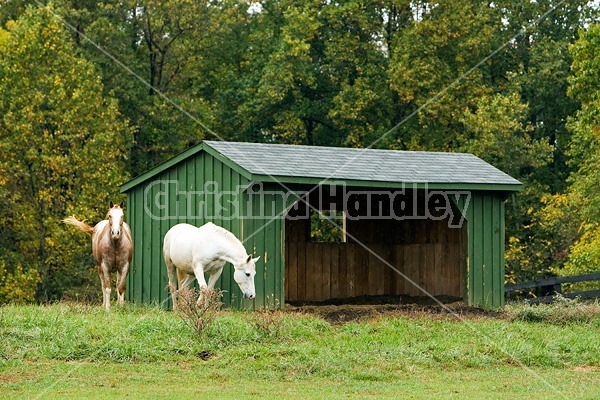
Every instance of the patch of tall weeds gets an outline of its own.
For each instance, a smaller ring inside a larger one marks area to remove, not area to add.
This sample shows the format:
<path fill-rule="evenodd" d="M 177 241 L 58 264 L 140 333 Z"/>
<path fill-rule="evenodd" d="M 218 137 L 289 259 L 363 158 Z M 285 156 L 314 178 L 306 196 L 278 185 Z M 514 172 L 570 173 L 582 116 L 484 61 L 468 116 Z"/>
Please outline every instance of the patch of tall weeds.
<path fill-rule="evenodd" d="M 571 299 L 564 297 L 559 297 L 556 301 L 550 304 L 538 304 L 518 303 L 512 304 L 506 307 L 506 312 L 510 320 L 518 320 L 532 322 L 542 322 L 559 325 L 564 325 L 572 323 L 590 323 L 594 321 L 600 321 L 600 300 L 586 301 L 578 299 Z"/>
<path fill-rule="evenodd" d="M 177 307 L 177 312 L 187 326 L 191 328 L 197 335 L 201 335 L 206 329 L 215 319 L 223 304 L 221 300 L 224 291 L 217 289 L 201 289 L 201 291 L 194 288 L 183 288 L 178 291 Z M 202 293 L 202 300 L 198 301 L 200 293 Z"/>
<path fill-rule="evenodd" d="M 283 312 L 279 310 L 278 303 L 274 302 L 274 303 L 256 310 L 249 314 L 248 319 L 251 325 L 261 334 L 267 337 L 276 337 L 280 336 L 282 331 L 284 328 L 284 320 L 285 316 Z"/>
<path fill-rule="evenodd" d="M 267 337 L 276 337 L 280 336 L 284 327 L 284 314 L 279 310 L 275 310 L 262 308 L 253 312 L 250 317 L 250 321 L 253 327 L 260 333 Z"/>

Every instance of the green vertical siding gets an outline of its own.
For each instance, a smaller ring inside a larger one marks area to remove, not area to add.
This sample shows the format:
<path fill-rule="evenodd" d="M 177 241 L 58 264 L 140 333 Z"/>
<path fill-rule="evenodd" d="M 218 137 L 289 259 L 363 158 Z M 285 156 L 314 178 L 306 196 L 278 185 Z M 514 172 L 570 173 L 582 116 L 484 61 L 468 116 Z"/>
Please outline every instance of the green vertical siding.
<path fill-rule="evenodd" d="M 496 275 L 498 281 L 497 290 L 498 290 L 494 304 L 498 307 L 503 307 L 505 304 L 505 246 L 506 243 L 505 238 L 505 202 L 499 199 L 498 203 L 498 219 L 497 223 L 500 239 L 501 246 L 498 247 L 496 256 L 499 261 L 499 266 Z"/>
<path fill-rule="evenodd" d="M 228 287 L 234 284 L 232 268 L 224 268 L 221 277 L 217 283 L 218 287 Z M 221 226 L 226 229 L 233 232 L 232 223 L 230 218 L 233 214 L 233 210 L 223 211 L 223 219 Z M 222 184 L 224 188 L 232 188 L 232 172 L 229 168 L 222 171 Z M 231 304 L 231 291 L 223 292 L 223 302 L 226 304 Z M 230 193 L 223 197 L 223 206 L 227 206 L 232 201 L 233 197 Z"/>
<path fill-rule="evenodd" d="M 472 192 L 470 197 L 465 214 L 467 226 L 467 236 L 465 241 L 466 249 L 465 272 L 464 299 L 469 305 L 493 308 L 504 307 L 504 204 L 500 196 L 496 193 Z M 459 209 L 464 210 L 468 197 L 463 195 L 457 202 Z"/>
<path fill-rule="evenodd" d="M 284 226 L 283 222 L 285 217 L 282 197 L 278 195 L 271 195 L 266 204 L 265 216 L 268 216 L 264 238 L 264 261 L 265 269 L 264 273 L 265 289 L 265 306 L 270 307 L 278 305 L 282 308 L 284 304 L 283 287 L 283 277 L 285 268 L 283 254 L 280 250 L 284 244 L 282 243 Z"/>
<path fill-rule="evenodd" d="M 281 239 L 272 240 L 271 237 L 282 238 L 281 230 L 283 225 L 280 220 L 269 223 L 270 218 L 241 220 L 233 217 L 235 212 L 243 216 L 249 213 L 245 208 L 249 196 L 239 189 L 248 186 L 248 180 L 218 160 L 204 153 L 200 153 L 166 170 L 128 191 L 127 215 L 133 234 L 135 246 L 133 265 L 128 278 L 127 299 L 137 303 L 157 303 L 167 307 L 171 306 L 168 288 L 168 278 L 162 252 L 162 241 L 167 231 L 175 224 L 185 222 L 198 226 L 210 221 L 229 230 L 244 243 L 246 250 L 255 257 L 261 255 L 255 280 L 257 291 L 256 301 L 243 301 L 243 296 L 233 278 L 233 269 L 230 264 L 226 265 L 216 286 L 225 291 L 223 299 L 226 306 L 255 309 L 275 305 L 283 306 L 284 302 L 281 278 L 283 274 L 283 255 Z M 275 201 L 275 209 L 283 210 L 283 206 L 276 196 L 263 203 L 254 201 L 251 214 L 264 215 L 272 205 L 268 203 Z M 188 201 L 188 192 L 196 193 Z M 214 182 L 217 184 L 206 186 L 206 182 Z M 161 204 L 154 204 L 157 199 Z"/>
<path fill-rule="evenodd" d="M 493 226 L 492 197 L 488 194 L 484 194 L 482 197 L 482 212 L 483 218 L 482 223 L 484 235 L 482 245 L 482 251 L 484 255 L 482 268 L 483 280 L 482 278 L 483 283 L 481 291 L 481 300 L 482 304 L 493 304 L 493 289 L 495 283 L 493 277 L 493 269 L 497 262 L 493 257 L 496 247 L 495 239 L 499 239 L 494 232 Z"/>
<path fill-rule="evenodd" d="M 468 229 L 474 233 L 470 238 L 470 243 L 473 253 L 472 261 L 469 273 L 472 282 L 471 291 L 472 304 L 482 304 L 483 300 L 483 270 L 485 262 L 483 258 L 484 257 L 483 246 L 483 239 L 485 233 L 483 207 L 483 201 L 482 197 L 475 193 L 472 199 L 473 218 L 469 227 L 474 229 Z"/>
<path fill-rule="evenodd" d="M 283 245 L 283 222 L 284 214 L 283 197 L 270 187 L 263 187 L 263 190 L 271 194 L 261 194 L 253 193 L 245 197 L 244 207 L 252 214 L 252 218 L 243 219 L 244 243 L 248 251 L 252 251 L 255 256 L 262 257 L 257 264 L 257 271 L 255 282 L 257 295 L 252 307 L 256 309 L 266 307 L 271 308 L 284 306 L 283 280 L 284 272 L 284 255 L 281 249 Z M 250 306 L 242 300 L 236 304 L 237 307 L 246 308 Z M 250 201 L 250 207 L 247 206 Z"/>

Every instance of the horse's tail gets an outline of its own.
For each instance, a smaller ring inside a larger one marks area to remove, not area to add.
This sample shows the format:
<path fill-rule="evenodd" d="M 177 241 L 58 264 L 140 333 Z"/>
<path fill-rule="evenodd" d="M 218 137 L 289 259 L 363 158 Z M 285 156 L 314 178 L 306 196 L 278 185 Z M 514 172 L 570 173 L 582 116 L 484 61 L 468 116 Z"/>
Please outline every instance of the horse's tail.
<path fill-rule="evenodd" d="M 71 225 L 78 227 L 81 230 L 90 235 L 91 235 L 95 232 L 95 228 L 90 226 L 89 225 L 85 223 L 85 220 L 81 221 L 77 220 L 74 216 L 70 216 L 62 220 L 62 222 Z"/>

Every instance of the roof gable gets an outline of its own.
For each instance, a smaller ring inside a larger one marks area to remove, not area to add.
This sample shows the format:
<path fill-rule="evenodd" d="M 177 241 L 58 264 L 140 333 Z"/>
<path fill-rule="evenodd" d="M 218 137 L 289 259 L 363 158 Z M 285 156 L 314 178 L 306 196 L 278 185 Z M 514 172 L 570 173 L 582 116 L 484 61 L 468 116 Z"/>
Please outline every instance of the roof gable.
<path fill-rule="evenodd" d="M 484 190 L 500 190 L 515 191 L 520 190 L 522 183 L 472 154 L 460 153 L 404 151 L 273 144 L 214 141 L 204 141 L 142 175 L 124 184 L 120 190 L 123 192 L 201 151 L 206 151 L 243 175 L 253 181 L 265 181 L 288 183 L 306 183 L 317 184 L 324 180 L 331 181 L 341 181 L 362 186 L 372 186 L 397 187 L 401 184 L 426 185 L 430 187 Z"/>

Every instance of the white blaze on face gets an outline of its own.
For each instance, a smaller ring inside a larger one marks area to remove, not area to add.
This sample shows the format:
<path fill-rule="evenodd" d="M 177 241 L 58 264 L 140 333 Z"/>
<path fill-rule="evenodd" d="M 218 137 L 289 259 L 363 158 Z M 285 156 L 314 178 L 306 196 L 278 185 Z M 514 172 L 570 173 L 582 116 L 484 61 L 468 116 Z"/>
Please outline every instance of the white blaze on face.
<path fill-rule="evenodd" d="M 121 235 L 124 216 L 122 208 L 111 208 L 108 215 L 109 225 L 111 238 L 115 240 L 120 238 Z"/>
<path fill-rule="evenodd" d="M 254 299 L 256 295 L 255 290 L 254 278 L 256 274 L 256 267 L 255 263 L 260 257 L 253 259 L 249 255 L 244 263 L 235 266 L 234 279 L 240 288 L 242 292 L 245 299 L 250 300 Z"/>

